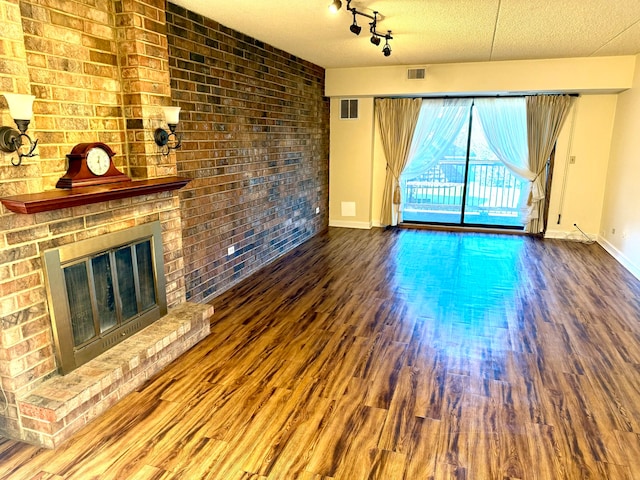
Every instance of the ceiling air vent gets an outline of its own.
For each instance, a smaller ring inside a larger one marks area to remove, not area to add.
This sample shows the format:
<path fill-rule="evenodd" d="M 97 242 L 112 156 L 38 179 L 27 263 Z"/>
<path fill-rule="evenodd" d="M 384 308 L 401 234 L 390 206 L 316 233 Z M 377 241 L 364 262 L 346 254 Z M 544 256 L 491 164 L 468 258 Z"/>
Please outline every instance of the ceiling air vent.
<path fill-rule="evenodd" d="M 407 77 L 409 80 L 424 79 L 425 77 L 425 68 L 409 68 L 407 71 Z"/>

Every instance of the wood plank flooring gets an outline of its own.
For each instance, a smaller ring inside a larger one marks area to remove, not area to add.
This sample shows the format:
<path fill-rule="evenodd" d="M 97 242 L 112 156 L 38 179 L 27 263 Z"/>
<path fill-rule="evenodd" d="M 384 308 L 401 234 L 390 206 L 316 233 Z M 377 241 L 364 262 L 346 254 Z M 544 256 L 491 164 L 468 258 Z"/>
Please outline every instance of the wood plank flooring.
<path fill-rule="evenodd" d="M 599 246 L 513 236 L 441 232 L 331 229 L 216 299 L 211 335 L 54 452 L 6 440 L 0 440 L 0 479 L 217 479 L 221 480 L 496 479 L 640 479 L 640 284 Z"/>

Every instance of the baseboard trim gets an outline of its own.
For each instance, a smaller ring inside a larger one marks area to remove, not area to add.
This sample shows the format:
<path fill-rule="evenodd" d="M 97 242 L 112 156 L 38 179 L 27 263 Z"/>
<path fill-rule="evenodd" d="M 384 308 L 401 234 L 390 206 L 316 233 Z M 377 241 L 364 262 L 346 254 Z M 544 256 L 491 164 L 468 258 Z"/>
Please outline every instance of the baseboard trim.
<path fill-rule="evenodd" d="M 329 226 L 332 227 L 346 228 L 361 229 L 371 229 L 372 227 L 371 222 L 346 221 L 344 220 L 329 220 Z"/>
<path fill-rule="evenodd" d="M 566 238 L 569 233 L 569 232 L 557 230 L 547 230 L 544 235 L 544 238 L 557 239 L 562 239 Z"/>
<path fill-rule="evenodd" d="M 567 240 L 574 241 L 586 241 L 585 235 L 587 236 L 589 241 L 593 242 L 597 241 L 598 235 L 595 233 L 591 233 L 587 232 L 583 235 L 580 231 L 574 230 L 570 231 L 556 230 L 547 230 L 545 233 L 544 238 L 555 239 Z"/>
<path fill-rule="evenodd" d="M 640 281 L 640 267 L 637 266 L 613 245 L 609 242 L 602 236 L 598 236 L 597 241 L 601 246 L 635 277 Z"/>

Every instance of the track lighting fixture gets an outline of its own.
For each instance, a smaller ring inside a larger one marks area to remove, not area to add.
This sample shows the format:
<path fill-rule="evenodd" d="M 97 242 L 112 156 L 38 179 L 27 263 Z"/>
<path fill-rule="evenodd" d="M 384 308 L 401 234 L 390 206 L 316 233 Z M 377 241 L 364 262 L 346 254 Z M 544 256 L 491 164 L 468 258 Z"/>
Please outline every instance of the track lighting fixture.
<path fill-rule="evenodd" d="M 374 10 L 373 15 L 359 11 L 355 7 L 351 7 L 351 0 L 347 0 L 347 4 L 346 8 L 353 16 L 353 23 L 349 26 L 350 31 L 356 35 L 361 34 L 362 27 L 357 24 L 356 16 L 359 15 L 372 20 L 369 24 L 371 34 L 370 41 L 374 46 L 379 46 L 383 37 L 386 40 L 382 50 L 383 55 L 387 57 L 391 55 L 391 47 L 388 41 L 393 39 L 391 30 L 388 30 L 386 34 L 379 33 L 376 29 L 379 18 L 379 12 Z M 341 0 L 335 0 L 329 5 L 329 9 L 335 12 L 341 8 L 342 4 Z"/>
<path fill-rule="evenodd" d="M 333 0 L 333 1 L 329 6 L 329 10 L 334 13 L 335 13 L 341 9 L 342 4 L 341 0 Z"/>

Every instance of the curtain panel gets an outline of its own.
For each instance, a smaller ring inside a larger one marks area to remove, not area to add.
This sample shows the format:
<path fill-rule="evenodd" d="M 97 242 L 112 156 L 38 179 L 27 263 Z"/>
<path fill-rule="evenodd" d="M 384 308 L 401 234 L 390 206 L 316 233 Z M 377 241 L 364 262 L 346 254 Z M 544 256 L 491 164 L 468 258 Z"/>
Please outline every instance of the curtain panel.
<path fill-rule="evenodd" d="M 418 120 L 410 150 L 407 164 L 401 175 L 401 185 L 429 170 L 442 156 L 455 140 L 462 128 L 467 125 L 473 98 L 462 98 L 458 99 L 423 99 Z"/>
<path fill-rule="evenodd" d="M 375 105 L 381 140 L 387 164 L 382 203 L 381 222 L 382 226 L 390 226 L 397 225 L 399 217 L 399 209 L 401 201 L 400 176 L 406 165 L 413 136 L 416 126 L 422 100 L 418 98 L 413 99 L 403 98 L 399 99 L 376 99 Z"/>
<path fill-rule="evenodd" d="M 528 151 L 526 101 L 524 97 L 501 97 L 499 98 L 478 98 L 474 100 L 475 111 L 490 149 L 507 168 L 520 179 L 527 180 L 528 191 L 521 193 L 518 205 L 522 219 L 528 219 L 529 214 L 528 197 L 532 183 L 537 175 L 529 169 L 529 158 Z"/>
<path fill-rule="evenodd" d="M 546 226 L 546 220 L 544 214 L 546 199 L 547 160 L 550 156 L 563 124 L 567 117 L 575 98 L 568 95 L 538 95 L 526 97 L 527 113 L 527 135 L 529 155 L 528 162 L 528 169 L 536 174 L 532 182 L 528 201 L 529 209 L 528 223 L 525 227 L 526 232 L 537 234 L 544 233 Z"/>

